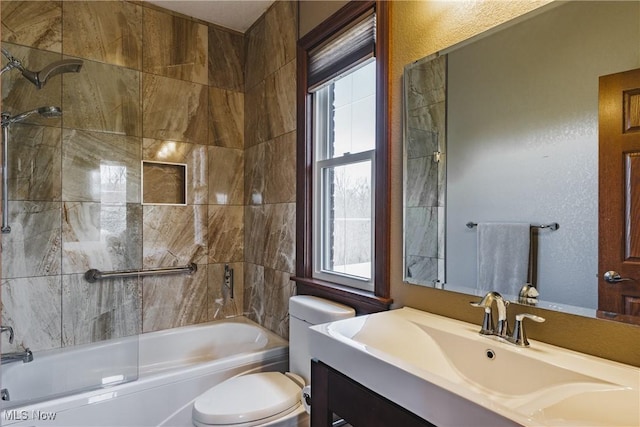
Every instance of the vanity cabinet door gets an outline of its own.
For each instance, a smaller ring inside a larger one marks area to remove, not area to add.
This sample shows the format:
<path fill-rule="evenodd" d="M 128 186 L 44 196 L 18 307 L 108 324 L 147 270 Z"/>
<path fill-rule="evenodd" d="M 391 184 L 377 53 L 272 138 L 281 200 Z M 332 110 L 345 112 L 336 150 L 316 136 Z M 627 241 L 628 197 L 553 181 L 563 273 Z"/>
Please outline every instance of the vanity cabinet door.
<path fill-rule="evenodd" d="M 600 77 L 599 96 L 599 275 L 599 316 L 612 317 L 640 324 L 640 69 Z"/>
<path fill-rule="evenodd" d="M 435 427 L 434 425 L 412 413 L 321 362 L 313 359 L 311 365 L 312 382 L 313 386 L 312 395 L 311 427 L 331 427 L 334 420 L 334 414 L 343 419 L 352 427 Z"/>

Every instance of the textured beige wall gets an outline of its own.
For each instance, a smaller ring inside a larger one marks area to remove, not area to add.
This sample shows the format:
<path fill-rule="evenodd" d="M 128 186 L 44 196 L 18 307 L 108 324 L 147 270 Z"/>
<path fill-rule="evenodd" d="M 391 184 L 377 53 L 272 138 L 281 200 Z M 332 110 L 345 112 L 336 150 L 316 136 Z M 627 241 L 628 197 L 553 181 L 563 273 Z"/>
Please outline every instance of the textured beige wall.
<path fill-rule="evenodd" d="M 299 37 L 303 36 L 316 26 L 334 13 L 348 2 L 348 0 L 301 0 L 299 3 Z"/>
<path fill-rule="evenodd" d="M 545 4 L 547 1 L 512 2 L 502 1 L 462 1 L 396 1 L 392 2 L 391 19 L 390 95 L 391 151 L 391 201 L 391 293 L 395 307 L 409 306 L 471 322 L 479 322 L 480 314 L 468 304 L 470 296 L 403 284 L 402 245 L 402 83 L 403 67 L 407 64 L 459 42 Z M 528 331 L 531 338 L 630 364 L 640 367 L 640 327 L 535 309 L 525 309 L 546 317 L 547 323 L 531 325 Z"/>

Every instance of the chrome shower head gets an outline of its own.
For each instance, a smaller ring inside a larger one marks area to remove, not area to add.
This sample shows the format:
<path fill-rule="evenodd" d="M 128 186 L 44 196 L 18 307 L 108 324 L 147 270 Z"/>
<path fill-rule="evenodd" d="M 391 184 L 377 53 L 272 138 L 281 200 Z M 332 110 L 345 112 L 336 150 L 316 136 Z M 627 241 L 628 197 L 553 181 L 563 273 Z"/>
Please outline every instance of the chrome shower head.
<path fill-rule="evenodd" d="M 30 81 L 39 89 L 43 87 L 49 78 L 59 74 L 71 72 L 79 72 L 83 64 L 83 61 L 75 59 L 68 59 L 64 60 L 58 61 L 50 64 L 38 72 L 34 72 L 26 69 L 21 70 L 23 76 Z"/>
<path fill-rule="evenodd" d="M 15 116 L 11 117 L 9 113 L 2 113 L 2 119 L 1 123 L 2 127 L 7 127 L 12 124 L 20 122 L 24 120 L 28 117 L 35 113 L 37 113 L 45 118 L 54 118 L 62 116 L 62 111 L 60 107 L 50 106 L 44 106 L 39 108 L 19 114 Z"/>
<path fill-rule="evenodd" d="M 48 65 L 40 71 L 32 71 L 27 69 L 22 65 L 21 61 L 14 57 L 3 47 L 1 51 L 8 61 L 7 65 L 0 70 L 0 74 L 15 68 L 21 71 L 22 75 L 39 89 L 43 87 L 49 78 L 59 74 L 71 72 L 79 72 L 83 64 L 83 60 L 73 59 L 67 59 L 54 62 Z"/>

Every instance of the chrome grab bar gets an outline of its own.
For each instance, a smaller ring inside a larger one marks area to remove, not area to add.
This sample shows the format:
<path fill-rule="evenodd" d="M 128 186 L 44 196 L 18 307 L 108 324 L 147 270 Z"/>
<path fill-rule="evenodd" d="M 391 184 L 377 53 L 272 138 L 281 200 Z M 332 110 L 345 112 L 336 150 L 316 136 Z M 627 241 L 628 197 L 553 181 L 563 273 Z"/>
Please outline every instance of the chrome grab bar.
<path fill-rule="evenodd" d="M 10 114 L 6 113 L 2 113 L 2 178 L 2 224 L 0 230 L 3 233 L 11 233 L 11 228 L 8 222 L 9 211 L 8 180 L 8 144 L 9 134 L 8 125 L 4 122 L 10 118 Z"/>
<path fill-rule="evenodd" d="M 86 272 L 84 276 L 87 281 L 91 283 L 101 280 L 115 278 L 121 278 L 134 277 L 158 275 L 164 275 L 184 273 L 189 274 L 194 274 L 197 270 L 197 265 L 194 263 L 190 263 L 189 265 L 180 267 L 171 267 L 140 270 L 127 270 L 103 272 L 96 269 L 91 269 Z"/>
<path fill-rule="evenodd" d="M 546 224 L 531 224 L 530 226 L 533 228 L 538 228 L 543 229 L 548 228 L 554 231 L 559 229 L 559 224 L 556 222 L 552 223 Z M 473 222 L 469 222 L 465 224 L 467 228 L 471 229 L 477 226 L 478 224 Z"/>

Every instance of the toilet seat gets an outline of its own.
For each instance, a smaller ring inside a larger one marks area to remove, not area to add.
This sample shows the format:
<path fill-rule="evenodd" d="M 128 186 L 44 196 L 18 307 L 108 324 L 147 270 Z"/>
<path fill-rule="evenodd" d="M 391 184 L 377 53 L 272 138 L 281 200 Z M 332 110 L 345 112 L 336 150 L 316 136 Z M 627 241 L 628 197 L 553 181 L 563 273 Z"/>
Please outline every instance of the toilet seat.
<path fill-rule="evenodd" d="M 203 426 L 212 425 L 230 425 L 236 427 L 246 427 L 265 423 L 286 415 L 298 409 L 301 405 L 300 399 L 303 380 L 295 374 L 275 372 L 263 372 L 239 376 L 229 379 L 210 389 L 195 400 L 192 417 L 195 424 Z"/>

